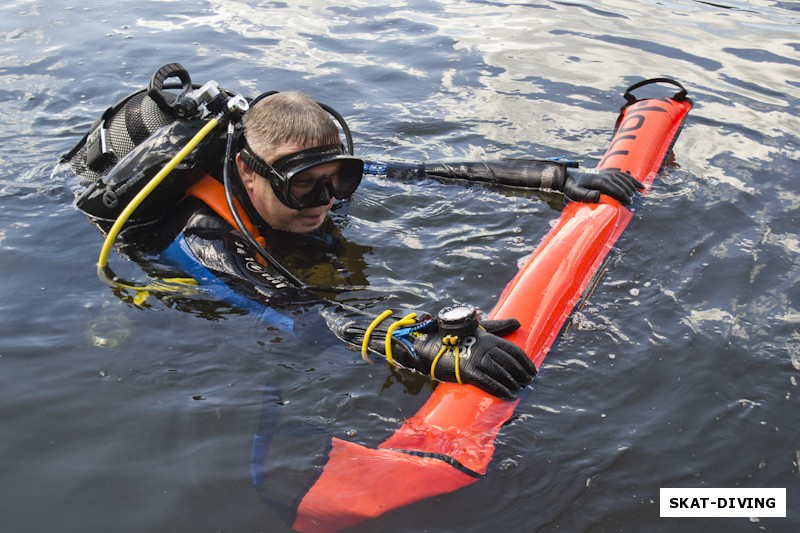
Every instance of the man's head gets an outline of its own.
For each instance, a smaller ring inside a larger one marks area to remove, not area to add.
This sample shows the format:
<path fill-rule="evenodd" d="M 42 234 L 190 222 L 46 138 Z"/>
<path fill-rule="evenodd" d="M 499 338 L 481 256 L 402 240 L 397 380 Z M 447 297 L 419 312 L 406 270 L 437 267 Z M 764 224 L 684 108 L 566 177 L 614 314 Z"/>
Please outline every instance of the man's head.
<path fill-rule="evenodd" d="M 312 100 L 297 91 L 271 95 L 259 100 L 243 117 L 245 145 L 236 157 L 237 168 L 248 196 L 259 215 L 271 226 L 277 229 L 305 233 L 319 228 L 336 198 L 346 198 L 354 191 L 360 181 L 363 164 L 361 160 L 343 154 L 337 126 L 328 113 Z"/>

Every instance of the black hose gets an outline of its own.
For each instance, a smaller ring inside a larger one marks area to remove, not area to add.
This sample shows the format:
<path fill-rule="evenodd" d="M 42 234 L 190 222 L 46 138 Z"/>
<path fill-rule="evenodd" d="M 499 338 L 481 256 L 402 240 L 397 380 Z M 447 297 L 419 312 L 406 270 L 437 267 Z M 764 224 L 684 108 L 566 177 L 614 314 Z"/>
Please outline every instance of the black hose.
<path fill-rule="evenodd" d="M 282 265 L 268 252 L 257 241 L 253 235 L 246 227 L 235 205 L 230 176 L 230 168 L 233 163 L 233 146 L 234 134 L 233 123 L 229 123 L 226 146 L 225 161 L 223 165 L 223 183 L 225 192 L 226 202 L 236 224 L 237 228 L 251 247 L 271 266 L 275 269 L 289 282 L 297 288 L 307 288 L 307 285 L 294 275 Z"/>

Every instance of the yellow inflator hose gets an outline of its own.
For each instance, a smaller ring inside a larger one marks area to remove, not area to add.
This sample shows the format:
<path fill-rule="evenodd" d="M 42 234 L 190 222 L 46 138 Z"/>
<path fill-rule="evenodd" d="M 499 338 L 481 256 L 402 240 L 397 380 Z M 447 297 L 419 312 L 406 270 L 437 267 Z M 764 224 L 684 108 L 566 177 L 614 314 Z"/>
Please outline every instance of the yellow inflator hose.
<path fill-rule="evenodd" d="M 138 294 L 137 299 L 141 299 L 146 296 L 146 289 L 163 289 L 168 286 L 160 283 L 148 286 L 137 286 L 121 283 L 110 276 L 107 270 L 108 257 L 113 244 L 127 221 L 136 209 L 152 192 L 188 155 L 219 123 L 219 118 L 212 118 L 139 192 L 122 211 L 107 234 L 97 262 L 97 268 L 98 276 L 112 286 L 117 287 L 136 290 Z M 173 285 L 197 285 L 194 279 L 177 279 L 161 280 Z"/>

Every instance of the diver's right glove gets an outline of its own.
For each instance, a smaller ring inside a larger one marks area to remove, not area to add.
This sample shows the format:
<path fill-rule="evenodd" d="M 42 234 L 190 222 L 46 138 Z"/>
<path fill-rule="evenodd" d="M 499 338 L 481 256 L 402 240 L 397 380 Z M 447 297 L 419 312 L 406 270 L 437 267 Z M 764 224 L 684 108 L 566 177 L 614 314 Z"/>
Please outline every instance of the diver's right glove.
<path fill-rule="evenodd" d="M 631 175 L 620 171 L 602 171 L 578 170 L 574 168 L 567 168 L 565 180 L 562 191 L 570 200 L 592 203 L 598 202 L 601 193 L 606 194 L 625 204 L 630 204 L 637 190 L 643 189 L 644 185 Z"/>
<path fill-rule="evenodd" d="M 487 320 L 479 325 L 475 309 L 471 306 L 456 305 L 444 308 L 435 319 L 426 313 L 412 313 L 400 320 L 389 320 L 390 310 L 373 320 L 361 314 L 338 314 L 330 323 L 331 329 L 341 338 L 352 345 L 361 345 L 363 357 L 370 350 L 385 355 L 389 362 L 422 372 L 438 380 L 474 385 L 491 394 L 504 399 L 514 399 L 515 391 L 525 386 L 538 372 L 523 350 L 498 335 L 508 334 L 520 327 L 517 320 Z"/>

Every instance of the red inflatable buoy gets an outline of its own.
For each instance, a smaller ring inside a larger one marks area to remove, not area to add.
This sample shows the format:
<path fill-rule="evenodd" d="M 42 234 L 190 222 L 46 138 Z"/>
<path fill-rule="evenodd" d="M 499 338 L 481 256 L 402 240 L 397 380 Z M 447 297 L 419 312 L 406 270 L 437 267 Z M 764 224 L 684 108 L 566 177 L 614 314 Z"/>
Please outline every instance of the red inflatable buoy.
<path fill-rule="evenodd" d="M 501 427 L 511 416 L 519 400 L 511 402 L 500 400 L 472 386 L 444 383 L 438 385 L 424 406 L 375 450 L 333 437 L 329 458 L 316 482 L 300 501 L 293 528 L 303 532 L 321 532 L 341 529 L 426 498 L 450 492 L 475 482 L 485 474 L 494 451 L 494 440 Z M 597 204 L 573 202 L 566 206 L 555 225 L 504 290 L 489 318 L 517 318 L 522 326 L 508 338 L 524 349 L 538 368 L 582 294 L 593 278 L 613 245 L 632 217 L 632 212 L 611 197 L 602 196 Z M 637 83 L 625 92 L 626 104 L 621 110 L 611 144 L 597 168 L 621 170 L 630 173 L 649 187 L 668 156 L 692 104 L 680 83 L 666 77 Z M 670 83 L 679 87 L 681 91 L 669 98 L 636 100 L 631 91 L 652 83 Z"/>

